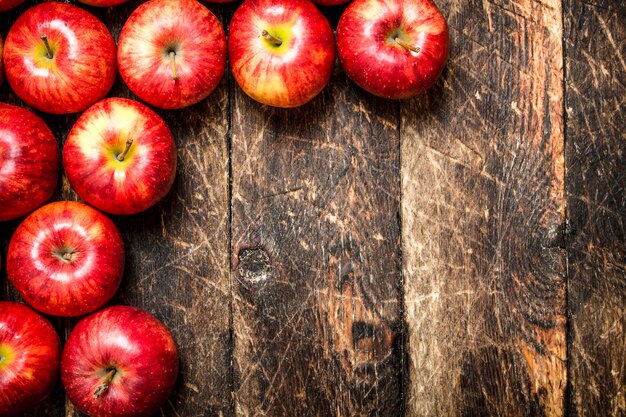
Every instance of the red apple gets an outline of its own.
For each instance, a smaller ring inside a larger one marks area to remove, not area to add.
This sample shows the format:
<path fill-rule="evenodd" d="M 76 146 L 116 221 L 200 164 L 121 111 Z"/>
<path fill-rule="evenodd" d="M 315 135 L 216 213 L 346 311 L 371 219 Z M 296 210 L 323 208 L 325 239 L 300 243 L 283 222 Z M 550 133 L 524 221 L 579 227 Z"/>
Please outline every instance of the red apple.
<path fill-rule="evenodd" d="M 152 206 L 165 196 L 173 184 L 176 170 L 176 148 L 170 130 L 162 119 L 148 107 L 136 101 L 120 98 L 109 98 L 99 102 L 83 113 L 71 130 L 64 146 L 63 153 L 64 167 L 71 186 L 82 199 L 101 210 L 115 214 L 131 214 L 143 211 Z"/>
<path fill-rule="evenodd" d="M 57 182 L 60 165 L 58 145 L 52 133 L 43 120 L 27 109 L 6 104 L 0 102 L 0 221 L 10 220 L 26 215 L 49 200 L 54 192 Z"/>
<path fill-rule="evenodd" d="M 116 6 L 124 3 L 128 1 L 129 0 L 78 0 L 81 2 L 88 5 L 98 7 L 107 7 Z"/>
<path fill-rule="evenodd" d="M 4 78 L 3 58 L 3 39 L 1 35 L 0 38 L 0 85 L 2 85 Z"/>
<path fill-rule="evenodd" d="M 10 242 L 7 257 L 7 274 L 9 279 L 27 303 L 43 313 L 60 316 L 80 316 L 100 308 L 114 295 L 121 281 L 124 265 L 124 252 L 122 239 L 114 223 L 103 214 L 82 203 L 66 201 L 52 203 L 40 208 L 25 219 L 16 230 Z"/>
<path fill-rule="evenodd" d="M 311 0 L 315 3 L 322 6 L 332 6 L 341 4 L 349 2 L 351 0 Z"/>
<path fill-rule="evenodd" d="M 25 305 L 19 303 L 0 301 L 0 416 L 13 415 L 26 411 L 44 399 L 50 392 L 56 383 L 61 353 L 59 337 L 50 323 L 44 318 Z"/>
<path fill-rule="evenodd" d="M 7 78 L 15 93 L 27 104 L 45 112 L 57 114 L 73 113 L 81 111 L 105 96 L 112 86 L 116 75 L 116 47 L 110 32 L 95 16 L 80 8 L 69 4 L 56 2 L 46 2 L 33 7 L 21 15 L 11 28 L 5 42 L 4 58 Z"/>
<path fill-rule="evenodd" d="M 384 98 L 399 99 L 408 98 L 423 92 L 436 82 L 447 62 L 449 47 L 448 27 L 445 18 L 435 4 L 430 0 L 356 0 L 350 4 L 341 17 L 337 29 L 337 44 L 338 54 L 346 74 L 358 85 L 370 93 Z"/>
<path fill-rule="evenodd" d="M 177 109 L 189 106 L 207 97 L 215 88 L 224 74 L 226 61 L 226 41 L 225 34 L 220 22 L 205 6 L 194 0 L 152 0 L 144 3 L 135 10 L 128 19 L 120 33 L 118 56 L 120 74 L 127 85 L 139 98 L 157 107 L 167 109 Z"/>
<path fill-rule="evenodd" d="M 178 370 L 178 358 L 174 339 L 165 326 L 150 314 L 137 308 L 125 306 L 113 306 L 98 312 L 80 321 L 70 335 L 63 351 L 61 363 L 61 378 L 69 399 L 81 411 L 93 417 L 107 416 L 122 417 L 136 417 L 149 416 L 156 412 L 167 399 L 174 385 Z"/>
<path fill-rule="evenodd" d="M 7 11 L 19 5 L 25 1 L 23 0 L 0 0 L 0 13 Z"/>
<path fill-rule="evenodd" d="M 230 24 L 229 35 L 229 54 L 233 75 L 242 90 L 252 98 L 264 104 L 279 107 L 297 107 L 309 101 L 324 89 L 329 81 L 333 70 L 335 56 L 333 32 L 327 20 L 309 0 L 246 0 L 235 12 Z"/>

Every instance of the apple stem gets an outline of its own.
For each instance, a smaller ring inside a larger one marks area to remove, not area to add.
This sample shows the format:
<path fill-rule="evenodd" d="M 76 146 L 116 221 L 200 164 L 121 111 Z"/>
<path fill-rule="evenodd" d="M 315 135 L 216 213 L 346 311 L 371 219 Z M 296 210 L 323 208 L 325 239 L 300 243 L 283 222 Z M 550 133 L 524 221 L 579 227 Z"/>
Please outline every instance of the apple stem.
<path fill-rule="evenodd" d="M 48 59 L 52 59 L 54 55 L 53 56 L 53 52 L 50 46 L 46 35 L 42 35 L 41 38 L 45 46 L 46 50 L 46 55 Z"/>
<path fill-rule="evenodd" d="M 133 139 L 128 139 L 126 142 L 126 146 L 123 152 L 117 155 L 116 158 L 120 162 L 124 160 L 128 153 L 133 142 Z"/>
<path fill-rule="evenodd" d="M 115 368 L 111 368 L 105 377 L 105 378 L 102 383 L 96 390 L 93 394 L 95 398 L 99 398 L 109 387 L 117 371 Z"/>
<path fill-rule="evenodd" d="M 279 38 L 270 34 L 267 30 L 263 30 L 261 34 L 264 38 L 272 43 L 276 46 L 278 46 L 282 45 L 283 41 Z"/>
<path fill-rule="evenodd" d="M 416 47 L 401 39 L 397 37 L 393 40 L 401 46 L 410 51 L 416 53 L 418 53 L 422 50 L 418 47 Z"/>
<path fill-rule="evenodd" d="M 174 51 L 170 51 L 169 54 L 169 59 L 170 57 L 172 76 L 174 80 L 177 80 L 178 79 L 178 75 L 176 69 L 175 58 L 176 54 Z"/>
<path fill-rule="evenodd" d="M 68 261 L 72 261 L 72 260 L 74 256 L 75 252 L 71 251 L 69 252 L 65 252 L 62 257 L 63 257 L 64 260 Z"/>

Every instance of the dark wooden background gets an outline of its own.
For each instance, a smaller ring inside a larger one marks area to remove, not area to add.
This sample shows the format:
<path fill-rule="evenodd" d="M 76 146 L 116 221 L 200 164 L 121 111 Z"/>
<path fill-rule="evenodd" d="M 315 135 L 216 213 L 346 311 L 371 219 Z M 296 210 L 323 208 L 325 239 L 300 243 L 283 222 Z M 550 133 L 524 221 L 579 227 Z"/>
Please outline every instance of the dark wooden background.
<path fill-rule="evenodd" d="M 380 100 L 356 88 L 337 65 L 332 81 L 319 97 L 299 109 L 283 110 L 261 106 L 246 97 L 228 74 L 210 98 L 184 111 L 161 112 L 177 141 L 179 169 L 173 190 L 163 202 L 141 215 L 115 218 L 127 246 L 127 270 L 115 303 L 135 305 L 157 315 L 172 331 L 180 348 L 181 372 L 174 392 L 160 414 L 167 416 L 626 416 L 626 223 L 626 120 L 622 106 L 626 96 L 626 5 L 620 0 L 436 0 L 449 21 L 452 47 L 449 64 L 438 84 L 425 95 L 403 102 Z M 104 21 L 116 38 L 126 18 L 141 2 L 136 0 L 116 8 L 97 9 L 81 5 Z M 29 416 L 77 416 L 60 387 Z M 61 144 L 77 116 L 44 116 Z M 34 3 L 30 2 L 0 16 L 0 33 L 4 37 L 19 14 Z M 0 225 L 2 258 L 18 221 Z M 237 5 L 209 6 L 226 26 Z M 1 299 L 18 299 L 2 269 Z M 64 339 L 77 320 L 52 318 Z M 76 199 L 63 177 L 56 199 Z M 1 101 L 20 103 L 5 82 L 0 89 Z M 335 27 L 343 7 L 322 9 Z M 132 96 L 119 79 L 110 95 Z"/>

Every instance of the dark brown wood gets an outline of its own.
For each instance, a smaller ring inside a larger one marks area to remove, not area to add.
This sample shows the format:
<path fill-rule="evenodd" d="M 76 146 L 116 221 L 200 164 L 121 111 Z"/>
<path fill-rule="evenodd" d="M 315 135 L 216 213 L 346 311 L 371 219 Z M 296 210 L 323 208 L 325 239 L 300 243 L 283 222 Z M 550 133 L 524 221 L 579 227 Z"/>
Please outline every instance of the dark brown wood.
<path fill-rule="evenodd" d="M 233 232 L 235 409 L 238 416 L 397 416 L 401 414 L 401 318 L 399 258 L 399 161 L 398 106 L 395 102 L 376 99 L 359 90 L 337 69 L 330 84 L 321 95 L 303 107 L 290 110 L 270 108 L 252 101 L 237 87 L 232 87 L 232 228 Z"/>
<path fill-rule="evenodd" d="M 626 313 L 626 146 L 624 104 L 626 92 L 626 4 L 621 1 L 582 1 L 566 0 L 564 4 L 566 81 L 566 112 L 567 202 L 571 243 L 568 253 L 570 330 L 568 337 L 570 388 L 569 404 L 572 416 L 626 416 Z"/>
<path fill-rule="evenodd" d="M 407 416 L 563 416 L 566 380 L 565 307 L 566 286 L 563 241 L 564 216 L 561 21 L 561 0 L 533 1 L 440 1 L 436 2 L 442 7 L 450 25 L 452 46 L 449 65 L 438 85 L 425 96 L 402 103 L 402 157 L 403 267 L 408 360 Z"/>

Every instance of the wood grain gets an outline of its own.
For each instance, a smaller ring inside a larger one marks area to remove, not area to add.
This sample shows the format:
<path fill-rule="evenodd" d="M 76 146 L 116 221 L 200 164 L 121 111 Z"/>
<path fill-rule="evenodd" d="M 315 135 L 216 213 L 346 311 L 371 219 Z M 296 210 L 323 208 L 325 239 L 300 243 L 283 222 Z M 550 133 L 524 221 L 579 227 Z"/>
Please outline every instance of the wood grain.
<path fill-rule="evenodd" d="M 626 94 L 626 4 L 620 1 L 581 1 L 566 0 L 564 4 L 566 75 L 566 112 L 567 200 L 571 241 L 568 257 L 570 330 L 568 342 L 570 356 L 569 369 L 571 390 L 570 407 L 572 416 L 626 416 L 626 310 L 626 143 L 624 106 Z"/>
<path fill-rule="evenodd" d="M 329 86 L 313 101 L 297 109 L 287 110 L 261 106 L 247 97 L 234 85 L 232 89 L 232 228 L 233 232 L 235 409 L 238 416 L 397 416 L 401 414 L 401 318 L 399 258 L 399 157 L 398 106 L 395 102 L 376 99 L 360 91 L 337 69 Z"/>
<path fill-rule="evenodd" d="M 403 267 L 408 361 L 407 416 L 563 416 L 566 380 L 565 305 L 565 272 L 563 242 L 564 211 L 561 22 L 561 1 L 500 0 L 480 1 L 438 1 L 449 21 L 452 47 L 449 65 L 438 85 L 428 95 L 402 104 L 402 163 Z"/>

